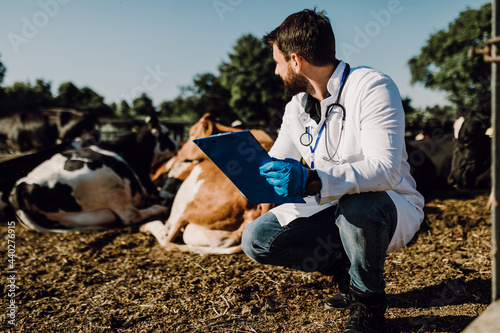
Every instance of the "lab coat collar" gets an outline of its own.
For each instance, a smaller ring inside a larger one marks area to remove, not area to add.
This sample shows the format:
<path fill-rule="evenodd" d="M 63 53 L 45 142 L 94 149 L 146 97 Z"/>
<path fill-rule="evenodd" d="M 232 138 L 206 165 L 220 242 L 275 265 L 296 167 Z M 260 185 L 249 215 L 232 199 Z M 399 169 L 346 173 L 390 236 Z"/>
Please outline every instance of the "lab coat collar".
<path fill-rule="evenodd" d="M 336 100 L 339 91 L 342 78 L 343 74 L 346 64 L 344 61 L 340 60 L 335 70 L 329 80 L 327 84 L 327 89 L 331 96 L 327 98 L 320 102 L 321 103 L 322 109 Z M 301 112 L 299 118 L 303 124 L 307 124 L 312 121 L 311 117 L 305 112 Z M 309 93 L 301 93 L 297 95 L 297 96 L 301 102 L 302 107 L 305 108 Z M 324 115 L 322 112 L 321 121 L 324 119 Z"/>
<path fill-rule="evenodd" d="M 336 100 L 339 90 L 340 90 L 341 82 L 344 70 L 346 66 L 346 63 L 341 60 L 340 61 L 331 77 L 328 82 L 327 85 L 327 90 L 330 92 L 331 96 L 334 96 Z"/>

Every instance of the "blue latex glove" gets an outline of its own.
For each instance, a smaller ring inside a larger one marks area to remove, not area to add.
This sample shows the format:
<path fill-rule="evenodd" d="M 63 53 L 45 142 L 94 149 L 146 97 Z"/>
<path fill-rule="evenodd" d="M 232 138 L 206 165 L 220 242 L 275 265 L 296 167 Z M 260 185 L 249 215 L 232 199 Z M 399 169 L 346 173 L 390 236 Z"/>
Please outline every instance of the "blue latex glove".
<path fill-rule="evenodd" d="M 308 171 L 299 161 L 289 158 L 282 160 L 280 160 L 273 158 L 273 160 L 263 165 L 259 169 L 261 175 L 265 177 L 268 183 L 274 186 L 274 189 L 277 194 L 284 197 L 290 197 L 301 196 L 305 191 L 306 182 L 308 177 Z"/>

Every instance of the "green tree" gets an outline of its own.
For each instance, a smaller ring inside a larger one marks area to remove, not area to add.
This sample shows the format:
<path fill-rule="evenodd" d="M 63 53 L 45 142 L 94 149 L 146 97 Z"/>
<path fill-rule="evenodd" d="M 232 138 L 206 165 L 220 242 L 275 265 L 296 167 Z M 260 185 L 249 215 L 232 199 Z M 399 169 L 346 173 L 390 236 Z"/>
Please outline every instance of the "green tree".
<path fill-rule="evenodd" d="M 196 121 L 207 112 L 215 116 L 224 124 L 229 124 L 237 118 L 229 105 L 230 94 L 228 90 L 221 85 L 218 77 L 211 73 L 197 74 L 193 80 L 193 84 L 189 86 L 181 87 L 181 94 L 172 101 L 167 101 L 160 104 L 160 113 L 162 117 L 182 119 L 190 121 Z"/>
<path fill-rule="evenodd" d="M 6 70 L 6 68 L 0 60 L 0 86 L 2 85 Z M 1 57 L 1 53 L 0 55 Z"/>
<path fill-rule="evenodd" d="M 455 21 L 449 24 L 448 29 L 439 31 L 431 36 L 419 55 L 409 60 L 409 65 L 412 77 L 411 83 L 421 82 L 426 87 L 437 90 L 441 90 L 448 93 L 447 99 L 457 107 L 477 110 L 482 109 L 489 110 L 491 69 L 490 64 L 485 62 L 480 58 L 469 59 L 468 54 L 469 47 L 480 48 L 485 46 L 485 42 L 491 33 L 491 4 L 487 3 L 479 9 L 469 9 L 463 11 Z"/>
<path fill-rule="evenodd" d="M 64 82 L 59 86 L 58 90 L 58 94 L 56 98 L 58 105 L 62 107 L 74 108 L 78 108 L 82 106 L 81 96 L 80 89 L 71 82 Z"/>
<path fill-rule="evenodd" d="M 6 96 L 4 89 L 2 86 L 3 80 L 5 76 L 6 69 L 2 62 L 0 60 L 0 117 L 4 116 L 5 111 L 8 107 L 7 103 Z"/>
<path fill-rule="evenodd" d="M 60 85 L 58 91 L 58 96 L 56 97 L 57 105 L 63 107 L 74 108 L 80 110 L 85 110 L 95 114 L 98 116 L 108 116 L 113 114 L 112 109 L 104 102 L 104 98 L 88 87 L 79 88 L 71 82 L 65 82 Z"/>
<path fill-rule="evenodd" d="M 43 107 L 49 107 L 54 106 L 54 98 L 51 91 L 51 83 L 38 79 L 34 85 L 28 82 L 16 82 L 11 86 L 5 88 L 5 106 L 0 116 L 6 116 L 19 111 L 32 111 L 37 110 Z"/>
<path fill-rule="evenodd" d="M 114 102 L 112 102 L 109 106 L 112 112 L 112 113 L 116 115 L 117 111 L 118 111 L 118 107 L 116 103 Z"/>
<path fill-rule="evenodd" d="M 247 34 L 238 39 L 234 47 L 234 52 L 229 54 L 229 62 L 224 62 L 219 66 L 220 76 L 220 82 L 223 87 L 228 90 L 230 94 L 229 105 L 240 120 L 246 123 L 254 123 L 258 122 L 264 125 L 269 124 L 276 109 L 281 111 L 284 107 L 288 99 L 286 95 L 281 79 L 274 74 L 275 70 L 275 65 L 272 55 L 272 51 L 263 45 L 261 40 L 249 34 Z"/>
<path fill-rule="evenodd" d="M 156 114 L 156 110 L 153 104 L 152 99 L 147 96 L 145 92 L 142 95 L 134 99 L 132 103 L 132 109 L 130 110 L 130 114 L 132 117 L 143 116 L 151 116 Z"/>
<path fill-rule="evenodd" d="M 201 109 L 197 107 L 199 106 L 198 99 L 190 94 L 186 93 L 189 88 L 183 87 L 181 89 L 181 94 L 171 101 L 166 101 L 160 104 L 160 110 L 159 112 L 161 117 L 169 118 L 180 119 L 186 120 L 192 122 L 196 122 L 200 118 L 197 111 Z"/>
<path fill-rule="evenodd" d="M 115 114 L 120 118 L 128 118 L 130 114 L 130 107 L 128 103 L 124 100 L 122 100 L 118 109 L 117 109 Z"/>

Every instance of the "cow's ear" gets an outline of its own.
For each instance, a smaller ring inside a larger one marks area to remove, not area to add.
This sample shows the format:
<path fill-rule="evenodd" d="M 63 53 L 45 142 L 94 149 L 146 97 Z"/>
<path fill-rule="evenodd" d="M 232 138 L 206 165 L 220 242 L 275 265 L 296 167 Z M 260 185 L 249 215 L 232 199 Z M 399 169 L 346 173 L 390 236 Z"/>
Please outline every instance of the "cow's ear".
<path fill-rule="evenodd" d="M 214 123 L 210 120 L 206 120 L 202 122 L 203 127 L 203 131 L 206 136 L 210 136 L 213 132 Z"/>
<path fill-rule="evenodd" d="M 200 119 L 199 121 L 203 122 L 204 121 L 208 119 L 211 119 L 212 117 L 213 116 L 209 113 L 205 113 Z"/>
<path fill-rule="evenodd" d="M 148 126 L 150 130 L 157 129 L 159 128 L 159 121 L 157 117 L 155 116 L 150 116 L 146 117 L 145 121 Z"/>

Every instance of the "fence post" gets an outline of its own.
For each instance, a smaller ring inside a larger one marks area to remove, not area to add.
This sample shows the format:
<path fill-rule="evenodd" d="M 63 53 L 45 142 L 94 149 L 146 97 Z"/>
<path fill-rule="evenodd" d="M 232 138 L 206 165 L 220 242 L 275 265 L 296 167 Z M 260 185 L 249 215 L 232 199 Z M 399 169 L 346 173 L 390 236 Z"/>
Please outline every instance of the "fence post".
<path fill-rule="evenodd" d="M 491 100 L 492 104 L 491 109 L 491 120 L 494 131 L 492 142 L 492 166 L 491 170 L 492 186 L 494 193 L 494 203 L 492 206 L 492 301 L 494 302 L 500 299 L 500 276 L 499 272 L 500 268 L 500 253 L 498 250 L 498 245 L 500 238 L 500 216 L 497 205 L 497 198 L 499 198 L 500 187 L 497 183 L 499 178 L 498 173 L 500 169 L 499 164 L 497 151 L 500 146 L 500 136 L 498 130 L 500 130 L 499 122 L 500 92 L 500 87 L 499 83 L 500 75 L 499 65 L 496 60 L 491 63 L 492 68 L 491 91 L 492 89 Z M 498 20 L 500 19 L 500 10 L 496 0 L 492 0 L 492 38 L 500 37 L 500 25 Z M 496 43 L 493 43 L 491 50 L 493 58 L 500 54 Z"/>

